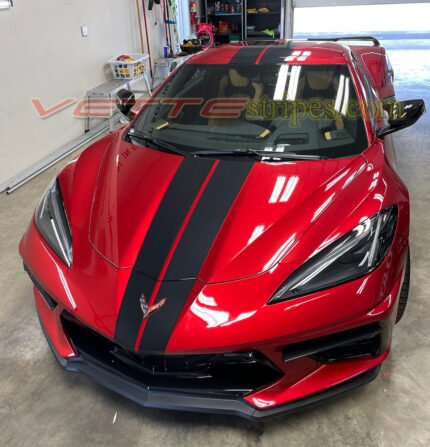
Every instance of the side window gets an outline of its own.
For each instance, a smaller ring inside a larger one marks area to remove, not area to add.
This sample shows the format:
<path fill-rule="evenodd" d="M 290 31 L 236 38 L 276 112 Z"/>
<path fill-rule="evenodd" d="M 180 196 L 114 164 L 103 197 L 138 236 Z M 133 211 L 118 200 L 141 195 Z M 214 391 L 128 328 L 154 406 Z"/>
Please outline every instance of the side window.
<path fill-rule="evenodd" d="M 359 75 L 360 80 L 363 87 L 365 96 L 367 113 L 370 119 L 370 122 L 373 130 L 376 130 L 378 109 L 379 105 L 377 97 L 366 76 L 360 67 L 357 64 L 357 71 Z"/>

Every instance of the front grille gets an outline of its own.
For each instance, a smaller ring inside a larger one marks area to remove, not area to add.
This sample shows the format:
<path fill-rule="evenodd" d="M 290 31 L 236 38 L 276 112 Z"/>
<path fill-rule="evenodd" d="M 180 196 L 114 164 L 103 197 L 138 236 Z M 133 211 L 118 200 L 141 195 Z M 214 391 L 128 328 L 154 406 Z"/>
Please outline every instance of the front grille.
<path fill-rule="evenodd" d="M 376 357 L 382 354 L 388 347 L 390 337 L 391 327 L 387 322 L 382 321 L 380 322 L 371 324 L 346 331 L 286 346 L 284 350 L 283 357 L 285 362 L 301 357 L 308 356 L 322 362 L 330 362 L 349 359 L 367 357 Z"/>
<path fill-rule="evenodd" d="M 62 315 L 62 323 L 74 346 L 82 358 L 92 363 L 96 363 L 123 375 L 153 390 L 165 390 L 201 394 L 229 395 L 240 396 L 270 384 L 282 376 L 282 372 L 258 351 L 252 351 L 217 354 L 187 355 L 183 356 L 169 355 L 143 355 L 128 351 L 79 323 L 73 316 L 64 311 Z"/>

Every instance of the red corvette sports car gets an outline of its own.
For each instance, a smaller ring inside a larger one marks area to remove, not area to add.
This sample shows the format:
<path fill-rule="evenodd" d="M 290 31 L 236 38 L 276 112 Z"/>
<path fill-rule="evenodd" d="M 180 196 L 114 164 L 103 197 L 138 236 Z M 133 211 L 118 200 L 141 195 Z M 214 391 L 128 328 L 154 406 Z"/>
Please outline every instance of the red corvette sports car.
<path fill-rule="evenodd" d="M 385 52 L 376 39 L 363 37 L 359 40 L 291 41 L 229 45 L 199 53 L 177 69 L 137 111 L 132 93 L 123 90 L 118 96 L 118 108 L 131 119 L 130 124 L 98 141 L 69 163 L 49 186 L 19 246 L 24 266 L 34 284 L 34 297 L 42 328 L 58 361 L 65 370 L 84 373 L 105 386 L 148 407 L 235 414 L 257 419 L 310 404 L 372 381 L 389 353 L 392 330 L 406 308 L 409 282 L 409 200 L 407 188 L 397 174 L 391 133 L 415 123 L 424 111 L 423 100 L 395 101 L 392 70 Z"/>

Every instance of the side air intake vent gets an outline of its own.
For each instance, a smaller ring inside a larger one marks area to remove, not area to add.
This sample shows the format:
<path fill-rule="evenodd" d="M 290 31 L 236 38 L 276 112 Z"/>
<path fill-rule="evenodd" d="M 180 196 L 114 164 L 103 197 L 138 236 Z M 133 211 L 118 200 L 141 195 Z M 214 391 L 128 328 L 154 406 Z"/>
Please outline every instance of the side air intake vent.
<path fill-rule="evenodd" d="M 34 285 L 39 292 L 42 297 L 49 308 L 51 310 L 56 309 L 54 308 L 58 305 L 55 301 L 44 289 L 29 270 L 27 266 L 24 263 L 24 270 L 26 271 Z"/>
<path fill-rule="evenodd" d="M 283 356 L 285 362 L 306 356 L 309 356 L 323 362 L 329 362 L 354 358 L 370 356 L 375 357 L 380 355 L 388 348 L 389 332 L 389 326 L 382 322 L 368 325 L 339 333 L 286 346 Z"/>

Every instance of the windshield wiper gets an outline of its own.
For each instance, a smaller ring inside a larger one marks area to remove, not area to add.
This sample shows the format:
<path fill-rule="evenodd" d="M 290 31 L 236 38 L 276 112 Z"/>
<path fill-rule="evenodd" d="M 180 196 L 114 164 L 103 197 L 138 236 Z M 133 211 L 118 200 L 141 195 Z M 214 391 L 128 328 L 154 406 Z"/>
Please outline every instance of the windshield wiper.
<path fill-rule="evenodd" d="M 266 157 L 276 160 L 319 160 L 326 159 L 329 157 L 318 156 L 320 155 L 301 154 L 290 152 L 286 152 L 266 151 L 250 149 L 224 150 L 210 150 L 190 152 L 179 149 L 169 143 L 135 131 L 132 129 L 126 134 L 130 138 L 135 138 L 159 147 L 159 148 L 182 156 L 191 158 L 217 156 L 257 156 L 262 158 Z"/>
<path fill-rule="evenodd" d="M 193 155 L 201 157 L 210 156 L 257 156 L 262 158 L 265 157 L 273 159 L 288 160 L 318 160 L 327 159 L 327 157 L 311 154 L 300 154 L 292 152 L 284 152 L 268 151 L 248 149 L 239 149 L 237 150 L 220 150 L 222 151 L 213 150 L 201 151 L 193 152 Z"/>
<path fill-rule="evenodd" d="M 186 157 L 194 158 L 194 153 L 193 153 L 179 149 L 172 145 L 162 140 L 157 139 L 141 133 L 134 131 L 134 129 L 130 129 L 130 130 L 126 135 L 130 138 L 135 138 L 146 142 L 156 146 L 161 149 Z"/>

